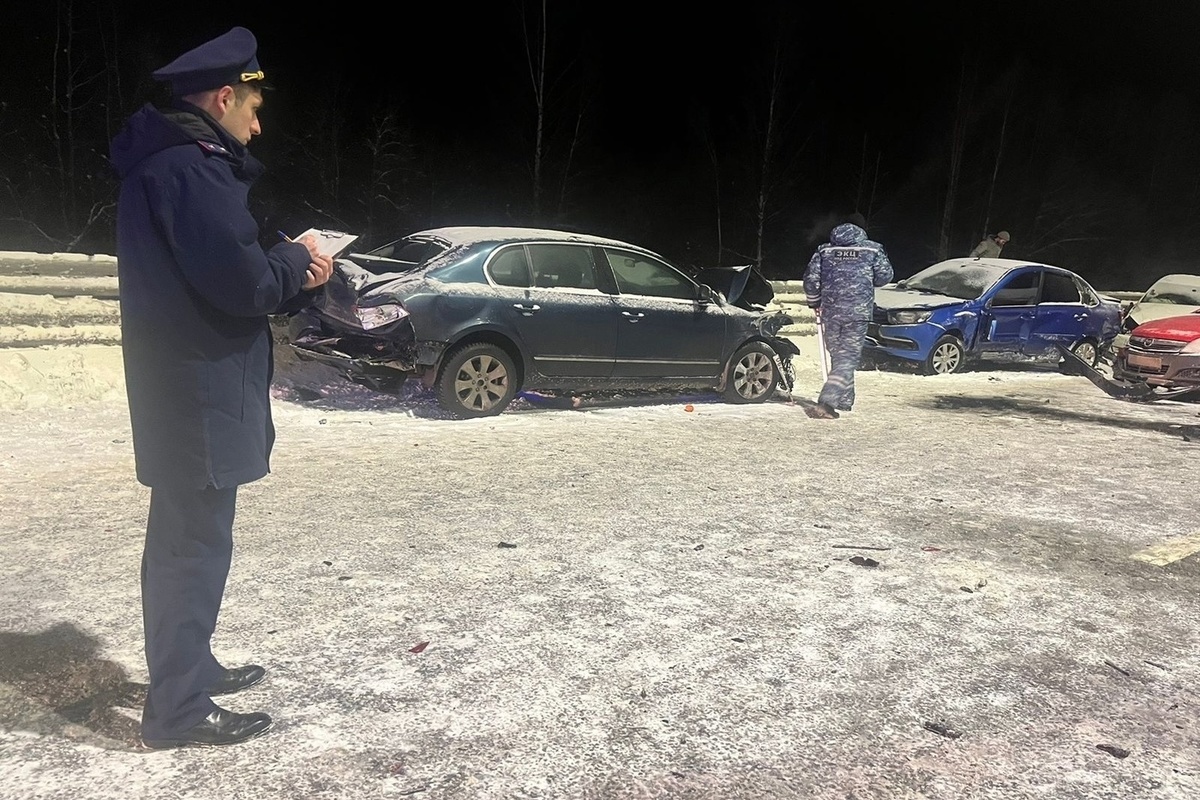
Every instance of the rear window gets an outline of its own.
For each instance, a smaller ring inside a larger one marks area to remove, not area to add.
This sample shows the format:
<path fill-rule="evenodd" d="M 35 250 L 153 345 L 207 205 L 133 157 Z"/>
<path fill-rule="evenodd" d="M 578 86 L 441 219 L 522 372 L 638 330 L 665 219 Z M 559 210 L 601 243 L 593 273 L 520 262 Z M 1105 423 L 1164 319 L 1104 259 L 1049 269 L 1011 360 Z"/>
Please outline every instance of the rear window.
<path fill-rule="evenodd" d="M 1076 283 L 1070 276 L 1047 271 L 1044 276 L 1041 303 L 1080 303 L 1082 299 L 1080 289 Z"/>
<path fill-rule="evenodd" d="M 496 254 L 488 264 L 487 270 L 494 282 L 500 286 L 527 287 L 531 284 L 530 270 L 524 247 L 520 245 L 505 248 Z"/>
<path fill-rule="evenodd" d="M 387 274 L 408 272 L 417 269 L 448 250 L 445 244 L 435 241 L 402 239 L 387 244 L 363 254 L 351 253 L 347 258 L 367 270 L 375 274 Z"/>

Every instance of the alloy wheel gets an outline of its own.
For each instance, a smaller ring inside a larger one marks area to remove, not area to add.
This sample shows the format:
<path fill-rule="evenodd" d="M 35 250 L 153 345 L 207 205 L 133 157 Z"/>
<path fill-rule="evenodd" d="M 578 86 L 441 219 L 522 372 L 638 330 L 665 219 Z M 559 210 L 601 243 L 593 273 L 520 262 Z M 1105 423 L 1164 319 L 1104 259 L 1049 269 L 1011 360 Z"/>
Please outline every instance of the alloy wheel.
<path fill-rule="evenodd" d="M 748 352 L 735 366 L 733 378 L 735 389 L 739 396 L 747 400 L 752 400 L 761 396 L 770 389 L 774 381 L 774 366 L 766 354 L 759 352 Z"/>
<path fill-rule="evenodd" d="M 487 354 L 480 354 L 465 361 L 457 372 L 454 383 L 454 392 L 459 402 L 464 408 L 474 412 L 485 412 L 491 409 L 506 396 L 509 379 L 508 371 L 503 363 Z"/>
<path fill-rule="evenodd" d="M 935 350 L 931 361 L 934 372 L 938 374 L 946 374 L 955 372 L 959 367 L 962 356 L 961 348 L 954 343 L 948 342 L 938 346 Z"/>

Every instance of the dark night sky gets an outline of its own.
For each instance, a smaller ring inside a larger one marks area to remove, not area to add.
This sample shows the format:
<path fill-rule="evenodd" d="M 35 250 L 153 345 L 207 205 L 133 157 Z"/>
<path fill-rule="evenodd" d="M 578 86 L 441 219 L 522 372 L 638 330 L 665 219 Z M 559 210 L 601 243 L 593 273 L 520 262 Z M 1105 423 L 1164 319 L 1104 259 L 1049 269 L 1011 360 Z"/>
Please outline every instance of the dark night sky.
<path fill-rule="evenodd" d="M 943 114 L 964 54 L 977 53 L 984 69 L 1002 70 L 1020 53 L 1036 72 L 1061 71 L 1084 87 L 1127 81 L 1150 87 L 1174 87 L 1194 97 L 1200 95 L 1200 62 L 1195 53 L 1200 34 L 1200 4 L 1189 0 L 1150 0 L 1144 3 L 1052 2 L 929 2 L 918 4 L 800 4 L 792 2 L 717 2 L 712 6 L 624 0 L 550 0 L 552 65 L 560 68 L 569 61 L 572 76 L 586 75 L 601 114 L 637 115 L 642 122 L 636 133 L 616 123 L 604 129 L 604 146 L 636 158 L 655 157 L 677 140 L 693 106 L 707 106 L 715 114 L 737 114 L 736 98 L 746 90 L 745 67 L 764 53 L 781 19 L 791 19 L 793 34 L 785 41 L 804 84 L 806 115 L 856 118 L 900 146 L 919 135 L 931 115 Z M 474 130 L 485 141 L 487 119 L 471 115 L 527 91 L 517 0 L 474 3 L 405 3 L 383 17 L 374 3 L 343 3 L 311 13 L 277 3 L 212 1 L 186 7 L 187 25 L 174 24 L 161 1 L 115 3 L 123 36 L 142 45 L 148 69 L 237 23 L 253 29 L 259 37 L 261 61 L 291 105 L 317 80 L 335 75 L 367 104 L 387 99 L 408 101 L 413 118 L 424 118 L 428 128 L 458 134 Z M 28 72 L 5 70 L 6 92 L 27 80 Z"/>
<path fill-rule="evenodd" d="M 551 60 L 559 69 L 569 58 L 574 75 L 587 74 L 602 112 L 639 115 L 645 121 L 637 137 L 614 126 L 606 132 L 614 149 L 636 156 L 667 146 L 687 123 L 691 104 L 709 105 L 715 113 L 736 113 L 733 100 L 746 89 L 743 68 L 763 55 L 781 19 L 791 19 L 793 33 L 786 43 L 811 102 L 805 112 L 815 116 L 855 116 L 876 128 L 881 135 L 903 142 L 908 126 L 921 126 L 931 112 L 942 113 L 962 59 L 977 53 L 984 69 L 1003 70 L 1018 54 L 1026 57 L 1035 72 L 1061 71 L 1083 88 L 1122 81 L 1156 88 L 1173 87 L 1194 97 L 1200 95 L 1200 62 L 1195 53 L 1200 36 L 1200 4 L 1189 0 L 1151 0 L 1145 3 L 1049 2 L 930 2 L 919 4 L 800 4 L 789 2 L 718 2 L 711 6 L 615 0 L 600 2 L 551 0 Z M 164 27 L 159 14 L 145 14 L 144 29 L 158 38 L 159 61 L 240 23 L 258 33 L 262 62 L 289 95 L 302 94 L 315 77 L 335 73 L 367 98 L 393 97 L 411 101 L 413 113 L 448 131 L 487 123 L 469 113 L 529 87 L 511 74 L 524 69 L 517 0 L 495 2 L 404 4 L 378 24 L 367 23 L 378 12 L 373 4 L 343 4 L 318 16 L 340 32 L 323 42 L 307 13 L 280 14 L 279 3 L 205 2 L 208 18 L 190 27 Z"/>
<path fill-rule="evenodd" d="M 791 126 L 786 147 L 807 148 L 808 180 L 800 189 L 808 213 L 845 210 L 845 177 L 821 166 L 854 161 L 866 135 L 894 185 L 935 159 L 952 122 L 958 77 L 968 63 L 982 92 L 1015 64 L 1021 63 L 1027 85 L 1054 81 L 1068 97 L 1103 96 L 1106 88 L 1124 84 L 1136 95 L 1173 90 L 1200 107 L 1200 1 L 1176 0 L 1112 4 L 1066 0 L 897 4 L 718 2 L 712 5 L 618 0 L 550 0 L 550 72 L 561 76 L 550 102 L 566 118 L 580 94 L 589 98 L 586 137 L 590 208 L 576 225 L 665 249 L 666 242 L 644 240 L 655 230 L 606 215 L 596 207 L 616 203 L 623 192 L 661 195 L 660 204 L 695 226 L 706 213 L 687 204 L 696 190 L 685 174 L 705 169 L 700 132 L 706 125 L 720 146 L 731 149 L 752 115 L 746 110 L 763 97 L 765 67 L 773 40 L 781 41 L 790 66 L 785 97 Z M 532 109 L 518 2 L 397 4 L 383 17 L 377 4 L 345 3 L 316 7 L 220 0 L 175 7 L 136 0 L 94 4 L 118 35 L 126 63 L 139 63 L 144 75 L 185 50 L 238 24 L 251 28 L 259 38 L 261 63 L 276 87 L 263 111 L 265 135 L 253 145 L 269 166 L 281 136 L 311 124 L 336 94 L 340 106 L 365 119 L 383 107 L 397 110 L 420 142 L 435 142 L 460 160 L 475 153 L 484 171 L 506 162 L 518 173 L 528 162 Z M 8 32 L 12 44 L 0 59 L 1 100 L 27 93 L 45 67 L 56 15 L 73 4 L 60 0 L 31 7 Z M 483 220 L 488 204 L 460 204 L 464 218 L 434 217 L 429 224 Z M 779 247 L 806 250 L 811 240 L 781 237 Z M 916 254 L 929 242 L 896 243 Z M 963 231 L 964 244 L 978 239 L 975 231 Z M 526 1 L 527 12 L 537 16 L 541 7 Z M 928 241 L 934 220 L 918 234 Z"/>

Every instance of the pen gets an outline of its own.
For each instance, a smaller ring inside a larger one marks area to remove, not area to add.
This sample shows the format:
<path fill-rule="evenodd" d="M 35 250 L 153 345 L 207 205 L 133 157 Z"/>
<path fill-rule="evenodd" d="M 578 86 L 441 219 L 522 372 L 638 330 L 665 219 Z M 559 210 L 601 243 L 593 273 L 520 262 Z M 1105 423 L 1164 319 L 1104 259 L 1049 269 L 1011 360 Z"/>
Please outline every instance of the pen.
<path fill-rule="evenodd" d="M 285 234 L 282 230 L 276 231 L 283 241 L 289 242 L 293 242 L 294 240 Z"/>

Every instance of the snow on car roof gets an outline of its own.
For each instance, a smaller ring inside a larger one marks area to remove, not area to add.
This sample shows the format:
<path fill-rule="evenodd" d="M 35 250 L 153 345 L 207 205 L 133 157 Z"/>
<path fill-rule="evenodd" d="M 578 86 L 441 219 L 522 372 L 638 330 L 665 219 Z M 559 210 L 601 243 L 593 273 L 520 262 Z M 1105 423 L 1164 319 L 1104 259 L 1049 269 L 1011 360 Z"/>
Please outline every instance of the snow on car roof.
<path fill-rule="evenodd" d="M 962 257 L 950 259 L 938 263 L 945 264 L 958 263 L 963 265 L 974 264 L 979 264 L 1008 270 L 1026 266 L 1049 267 L 1057 269 L 1067 269 L 1057 265 L 1018 259 L 981 257 L 977 258 Z"/>
<path fill-rule="evenodd" d="M 466 245 L 484 242 L 531 240 L 572 242 L 623 247 L 652 252 L 643 247 L 619 240 L 589 234 L 547 229 L 500 226 L 459 226 L 432 229 L 411 233 L 409 237 L 436 237 L 455 245 Z"/>

